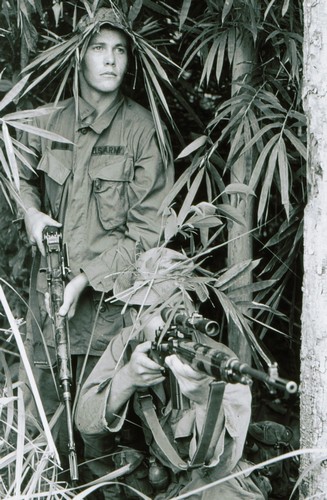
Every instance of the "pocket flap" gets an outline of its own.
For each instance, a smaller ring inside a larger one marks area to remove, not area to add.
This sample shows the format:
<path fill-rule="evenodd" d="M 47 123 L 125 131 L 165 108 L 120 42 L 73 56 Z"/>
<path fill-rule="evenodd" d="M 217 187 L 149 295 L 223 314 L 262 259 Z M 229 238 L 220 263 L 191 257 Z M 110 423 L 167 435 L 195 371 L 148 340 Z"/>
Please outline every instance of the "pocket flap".
<path fill-rule="evenodd" d="M 70 169 L 69 169 L 54 155 L 52 151 L 48 150 L 41 159 L 40 163 L 38 165 L 37 170 L 45 172 L 50 178 L 60 185 L 63 185 L 70 173 Z"/>
<path fill-rule="evenodd" d="M 132 161 L 130 158 L 118 158 L 111 162 L 95 166 L 91 169 L 89 173 L 92 180 L 96 179 L 100 179 L 109 181 L 122 182 L 127 182 L 132 180 L 132 167 L 131 169 Z"/>

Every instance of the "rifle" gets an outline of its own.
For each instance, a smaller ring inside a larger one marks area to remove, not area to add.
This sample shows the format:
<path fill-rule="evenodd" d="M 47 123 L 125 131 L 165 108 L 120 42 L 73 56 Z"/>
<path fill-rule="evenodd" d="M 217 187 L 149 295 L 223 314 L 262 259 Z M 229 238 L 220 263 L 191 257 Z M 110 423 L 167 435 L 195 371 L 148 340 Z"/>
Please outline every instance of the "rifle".
<path fill-rule="evenodd" d="M 219 334 L 219 323 L 205 318 L 196 312 L 189 316 L 178 312 L 172 315 L 170 310 L 162 310 L 163 319 L 170 322 L 169 327 L 162 337 L 162 331 L 156 332 L 156 338 L 151 347 L 151 356 L 159 363 L 163 365 L 165 356 L 176 353 L 181 359 L 186 361 L 196 370 L 207 374 L 216 380 L 231 383 L 241 383 L 247 385 L 251 385 L 255 379 L 265 383 L 274 390 L 279 389 L 291 394 L 297 393 L 297 383 L 281 378 L 278 374 L 278 367 L 276 363 L 270 364 L 268 373 L 254 368 L 245 363 L 240 362 L 235 356 L 231 356 L 227 353 L 198 342 L 198 331 L 211 337 Z M 173 408 L 179 409 L 187 407 L 187 401 L 180 392 L 177 381 L 174 381 L 170 372 L 171 393 Z"/>
<path fill-rule="evenodd" d="M 65 279 L 70 271 L 66 249 L 62 242 L 62 236 L 60 228 L 53 226 L 46 226 L 43 231 L 43 241 L 45 249 L 47 264 L 46 272 L 50 302 L 50 309 L 55 341 L 59 381 L 62 389 L 62 398 L 65 406 L 68 435 L 68 444 L 70 475 L 72 482 L 77 481 L 78 477 L 77 455 L 76 452 L 73 431 L 72 404 L 71 386 L 72 380 L 72 373 L 67 318 L 59 315 L 59 310 L 63 302 L 65 283 Z"/>

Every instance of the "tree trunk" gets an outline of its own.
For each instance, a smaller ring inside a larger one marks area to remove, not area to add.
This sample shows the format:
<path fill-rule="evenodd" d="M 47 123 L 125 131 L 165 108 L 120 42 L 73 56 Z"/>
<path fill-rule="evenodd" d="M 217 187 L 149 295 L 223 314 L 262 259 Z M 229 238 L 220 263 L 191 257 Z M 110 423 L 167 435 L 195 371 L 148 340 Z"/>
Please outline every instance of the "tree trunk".
<path fill-rule="evenodd" d="M 253 204 L 251 195 L 246 199 L 234 194 L 231 198 L 231 203 L 240 210 L 246 222 L 246 227 L 233 223 L 230 228 L 228 238 L 228 265 L 230 266 L 253 258 L 252 247 L 252 236 L 250 232 L 252 228 L 253 212 Z M 253 40 L 249 35 L 238 38 L 233 64 L 232 78 L 234 82 L 243 80 L 248 82 L 251 74 L 252 66 L 254 55 Z M 231 167 L 230 180 L 231 183 L 243 183 L 248 184 L 252 173 L 252 155 L 250 151 L 237 160 Z M 251 351 L 245 338 L 241 336 L 235 324 L 231 322 L 229 329 L 229 346 L 240 358 L 244 362 L 251 364 Z M 252 273 L 250 272 L 241 277 L 237 284 L 239 286 L 244 286 L 252 282 Z M 242 301 L 249 302 L 252 300 L 252 294 L 243 292 Z M 239 89 L 238 85 L 232 86 L 232 94 L 236 94 Z M 243 312 L 249 312 L 246 308 Z"/>
<path fill-rule="evenodd" d="M 304 78 L 303 101 L 308 123 L 308 164 L 307 168 L 308 198 L 304 219 L 304 270 L 303 293 L 301 364 L 301 401 L 300 406 L 301 448 L 327 448 L 327 425 L 326 421 L 327 399 L 327 221 L 327 60 L 327 2 L 323 0 L 304 0 Z M 317 466 L 307 474 L 301 484 L 301 499 L 313 496 L 318 499 L 325 499 L 327 495 L 327 471 L 326 462 L 318 462 Z M 302 459 L 301 466 L 302 472 L 318 457 L 306 455 Z"/>

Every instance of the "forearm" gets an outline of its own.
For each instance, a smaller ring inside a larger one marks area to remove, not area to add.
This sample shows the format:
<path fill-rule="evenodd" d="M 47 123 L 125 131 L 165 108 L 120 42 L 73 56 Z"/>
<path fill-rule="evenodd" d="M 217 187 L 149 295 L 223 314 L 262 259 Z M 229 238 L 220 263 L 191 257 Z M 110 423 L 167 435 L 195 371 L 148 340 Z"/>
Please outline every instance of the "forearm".
<path fill-rule="evenodd" d="M 124 235 L 117 231 L 113 232 L 107 236 L 107 250 L 87 264 L 83 265 L 82 269 L 87 276 L 90 284 L 95 290 L 103 292 L 111 290 L 118 273 L 125 269 L 135 262 L 136 254 L 158 246 L 160 237 L 161 220 L 157 220 L 157 223 L 151 222 L 145 228 L 146 218 L 142 224 L 130 224 Z"/>
<path fill-rule="evenodd" d="M 125 365 L 115 374 L 111 382 L 110 390 L 109 395 L 107 402 L 106 409 L 106 419 L 109 425 L 114 420 L 121 409 L 129 400 L 135 392 L 136 388 L 130 376 L 129 369 L 128 365 Z"/>

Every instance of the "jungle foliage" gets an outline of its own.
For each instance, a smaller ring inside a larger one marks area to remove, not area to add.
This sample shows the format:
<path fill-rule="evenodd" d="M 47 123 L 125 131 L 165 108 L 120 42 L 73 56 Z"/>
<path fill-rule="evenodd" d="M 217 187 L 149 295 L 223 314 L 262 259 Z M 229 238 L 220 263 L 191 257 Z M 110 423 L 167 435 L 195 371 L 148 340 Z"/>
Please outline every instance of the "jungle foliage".
<path fill-rule="evenodd" d="M 17 159 L 22 160 L 22 147 L 16 131 L 31 130 L 30 119 L 41 111 L 34 109 L 41 105 L 76 93 L 73 63 L 68 57 L 67 39 L 80 16 L 104 4 L 122 10 L 138 50 L 130 69 L 126 86 L 131 97 L 150 108 L 155 119 L 158 135 L 165 151 L 160 118 L 169 127 L 176 163 L 176 183 L 164 206 L 165 219 L 164 240 L 167 245 L 183 251 L 196 262 L 200 277 L 191 284 L 201 310 L 221 317 L 221 340 L 226 341 L 227 324 L 233 322 L 247 339 L 259 364 L 268 360 L 264 349 L 269 348 L 279 362 L 283 377 L 299 379 L 298 350 L 300 327 L 302 267 L 302 221 L 305 198 L 306 123 L 301 104 L 302 50 L 302 2 L 298 0 L 165 0 L 119 0 L 95 1 L 3 0 L 0 14 L 0 90 L 2 99 L 0 103 L 0 183 L 2 198 L 1 244 L 3 250 L 0 257 L 1 281 L 16 319 L 24 318 L 30 260 L 30 251 L 20 225 L 19 194 Z M 252 219 L 253 257 L 227 266 L 227 253 L 231 226 L 248 227 L 245 217 Z M 243 158 L 252 158 L 246 164 L 246 176 L 237 182 L 231 180 L 231 168 Z M 251 60 L 243 61 L 248 70 L 239 72 L 239 58 L 245 41 L 250 48 Z M 8 342 L 8 333 L 1 333 L 3 350 L 16 352 L 14 339 Z M 254 277 L 248 285 L 239 285 L 240 279 L 247 272 Z M 240 200 L 252 208 L 245 215 L 237 208 Z M 4 314 L 1 318 L 2 328 L 9 326 Z M 244 290 L 251 297 L 244 303 Z"/>

